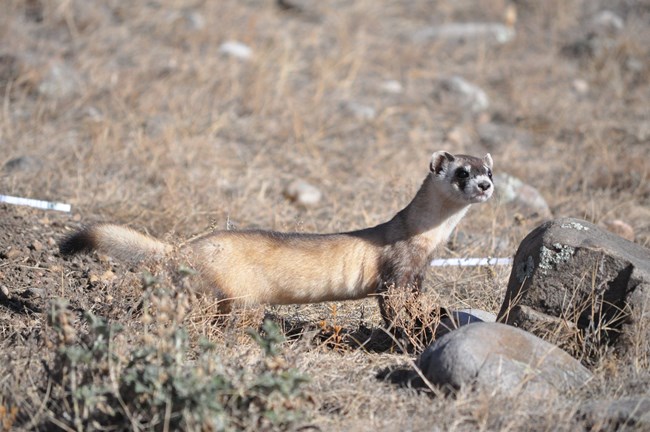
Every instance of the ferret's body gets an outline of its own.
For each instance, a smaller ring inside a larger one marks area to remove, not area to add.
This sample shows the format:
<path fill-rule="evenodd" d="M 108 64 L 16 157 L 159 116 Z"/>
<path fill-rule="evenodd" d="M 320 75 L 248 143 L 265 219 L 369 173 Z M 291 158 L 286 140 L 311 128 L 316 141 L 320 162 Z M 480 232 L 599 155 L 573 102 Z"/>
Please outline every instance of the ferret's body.
<path fill-rule="evenodd" d="M 291 304 L 356 299 L 380 292 L 389 285 L 419 288 L 426 267 L 436 247 L 445 241 L 471 204 L 487 201 L 493 192 L 491 177 L 492 160 L 489 155 L 482 159 L 461 155 L 454 156 L 445 152 L 435 152 L 430 163 L 430 171 L 413 200 L 389 221 L 371 228 L 343 233 L 322 234 L 281 233 L 266 231 L 217 231 L 191 241 L 180 248 L 180 252 L 199 272 L 204 285 L 221 299 L 246 303 Z M 151 258 L 163 258 L 176 251 L 172 246 L 124 227 L 107 224 L 88 227 L 67 238 L 61 243 L 61 252 L 66 254 L 95 249 L 128 261 L 136 262 Z"/>

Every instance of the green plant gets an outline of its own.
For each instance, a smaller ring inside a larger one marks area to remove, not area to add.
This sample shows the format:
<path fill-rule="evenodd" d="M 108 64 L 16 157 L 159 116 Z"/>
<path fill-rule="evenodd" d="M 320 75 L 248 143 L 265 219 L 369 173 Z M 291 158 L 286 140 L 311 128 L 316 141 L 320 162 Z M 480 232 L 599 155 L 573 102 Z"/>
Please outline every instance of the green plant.
<path fill-rule="evenodd" d="M 183 296 L 173 296 L 154 279 L 147 276 L 145 284 L 148 288 L 143 317 L 145 331 L 141 343 L 121 354 L 116 346 L 116 337 L 123 329 L 89 312 L 84 314 L 87 332 L 78 332 L 72 325 L 74 318 L 65 301 L 52 302 L 49 318 L 55 344 L 54 358 L 47 370 L 56 388 L 49 402 L 48 414 L 42 426 L 73 430 L 96 430 L 108 428 L 139 430 L 193 430 L 286 429 L 302 419 L 300 385 L 306 381 L 306 377 L 289 367 L 281 357 L 280 344 L 285 340 L 278 326 L 271 321 L 264 321 L 261 333 L 248 330 L 249 334 L 262 350 L 263 356 L 256 362 L 245 368 L 234 364 L 238 359 L 223 360 L 217 353 L 217 346 L 201 338 L 193 347 L 182 324 L 183 313 Z"/>

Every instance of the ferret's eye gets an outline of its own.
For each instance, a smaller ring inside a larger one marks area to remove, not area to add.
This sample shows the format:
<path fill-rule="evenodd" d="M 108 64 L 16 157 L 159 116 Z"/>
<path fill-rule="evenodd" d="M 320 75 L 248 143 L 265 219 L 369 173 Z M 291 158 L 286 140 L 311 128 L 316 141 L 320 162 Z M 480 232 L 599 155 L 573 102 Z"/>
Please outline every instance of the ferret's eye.
<path fill-rule="evenodd" d="M 488 169 L 487 171 L 487 175 L 491 180 L 493 176 L 492 173 L 491 169 Z"/>
<path fill-rule="evenodd" d="M 469 177 L 469 173 L 466 169 L 462 168 L 458 168 L 455 173 L 456 177 L 460 178 L 462 178 L 460 179 Z"/>

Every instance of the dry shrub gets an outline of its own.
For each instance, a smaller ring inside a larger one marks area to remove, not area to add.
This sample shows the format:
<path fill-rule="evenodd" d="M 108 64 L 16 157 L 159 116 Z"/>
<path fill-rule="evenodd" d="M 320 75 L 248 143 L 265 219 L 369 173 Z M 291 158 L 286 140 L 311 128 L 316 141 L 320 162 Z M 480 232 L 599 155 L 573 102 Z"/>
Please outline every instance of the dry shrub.
<path fill-rule="evenodd" d="M 397 336 L 397 341 L 407 352 L 421 352 L 434 341 L 441 318 L 441 309 L 439 303 L 432 301 L 431 297 L 419 293 L 411 289 L 392 286 L 384 293 L 386 310 L 391 321 L 391 325 L 388 330 Z"/>

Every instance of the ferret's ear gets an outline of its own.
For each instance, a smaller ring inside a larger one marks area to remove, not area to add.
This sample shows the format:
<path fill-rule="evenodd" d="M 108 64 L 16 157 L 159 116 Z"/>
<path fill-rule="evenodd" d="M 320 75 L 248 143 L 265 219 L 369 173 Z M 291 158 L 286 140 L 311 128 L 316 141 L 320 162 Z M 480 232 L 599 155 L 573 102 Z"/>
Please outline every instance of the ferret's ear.
<path fill-rule="evenodd" d="M 433 153 L 430 164 L 430 171 L 437 175 L 446 170 L 450 162 L 454 162 L 455 158 L 452 154 L 444 151 L 438 151 Z"/>
<path fill-rule="evenodd" d="M 487 153 L 483 159 L 484 164 L 490 169 L 492 169 L 493 165 L 493 160 L 490 154 L 491 153 Z"/>

